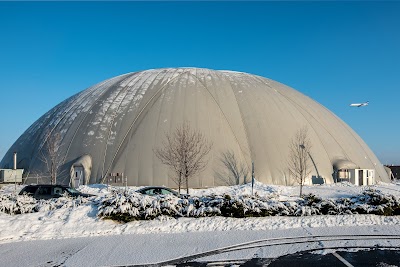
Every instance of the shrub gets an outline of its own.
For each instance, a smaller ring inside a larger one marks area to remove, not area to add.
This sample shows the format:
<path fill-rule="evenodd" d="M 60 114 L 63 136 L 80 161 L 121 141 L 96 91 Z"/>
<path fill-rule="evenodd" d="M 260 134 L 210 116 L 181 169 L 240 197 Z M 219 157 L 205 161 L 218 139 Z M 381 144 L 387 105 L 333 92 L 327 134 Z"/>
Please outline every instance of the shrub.
<path fill-rule="evenodd" d="M 32 213 L 40 211 L 46 211 L 53 210 L 61 208 L 68 208 L 78 206 L 89 201 L 89 200 L 81 197 L 75 198 L 71 198 L 66 195 L 62 197 L 45 200 L 37 200 L 30 196 L 26 195 L 17 195 L 12 193 L 0 195 L 0 212 L 11 214 L 17 214 Z"/>
<path fill-rule="evenodd" d="M 150 219 L 165 215 L 175 217 L 196 217 L 219 216 L 240 218 L 247 217 L 274 216 L 301 216 L 324 215 L 357 214 L 396 215 L 400 213 L 399 199 L 394 196 L 382 194 L 380 191 L 368 189 L 358 195 L 350 198 L 328 199 L 323 199 L 312 194 L 307 195 L 295 201 L 280 201 L 270 198 L 263 198 L 257 195 L 253 196 L 247 195 L 233 195 L 227 194 L 221 195 L 213 195 L 198 197 L 190 197 L 187 199 L 182 199 L 172 196 L 147 196 L 136 194 L 121 195 L 117 193 L 105 199 L 100 203 L 99 216 L 125 222 L 135 220 Z"/>
<path fill-rule="evenodd" d="M 301 216 L 355 214 L 372 214 L 389 216 L 394 215 L 400 215 L 400 199 L 392 195 L 384 194 L 378 190 L 366 189 L 360 194 L 349 198 L 323 199 L 312 194 L 306 195 L 296 200 L 286 201 L 280 201 L 272 197 L 261 197 L 257 195 L 238 195 L 234 194 L 212 195 L 182 199 L 171 195 L 149 196 L 130 191 L 124 192 L 120 190 L 114 190 L 107 196 L 95 199 L 79 198 L 70 198 L 66 196 L 60 198 L 45 200 L 37 200 L 27 195 L 4 194 L 0 195 L 0 212 L 11 214 L 19 214 L 52 210 L 62 208 L 71 208 L 84 204 L 92 204 L 98 206 L 98 216 L 105 219 L 110 219 L 122 222 L 127 222 L 135 220 L 150 220 L 161 216 L 180 217 L 200 217 L 219 216 L 240 218 L 249 217 L 280 216 Z"/>

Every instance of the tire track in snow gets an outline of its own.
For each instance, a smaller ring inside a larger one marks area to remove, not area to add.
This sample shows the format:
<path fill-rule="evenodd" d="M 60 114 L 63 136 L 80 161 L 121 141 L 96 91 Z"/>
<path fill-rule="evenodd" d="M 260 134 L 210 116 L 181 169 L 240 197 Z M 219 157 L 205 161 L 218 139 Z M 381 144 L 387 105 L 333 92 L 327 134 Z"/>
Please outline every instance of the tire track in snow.
<path fill-rule="evenodd" d="M 355 241 L 378 240 L 400 240 L 400 235 L 375 235 L 371 234 L 369 235 L 324 235 L 306 236 L 288 237 L 274 238 L 262 239 L 233 245 L 204 252 L 157 263 L 153 264 L 127 265 L 122 265 L 127 267 L 140 266 L 161 266 L 181 264 L 187 262 L 197 259 L 224 253 L 250 249 L 280 245 L 287 245 L 319 242 L 340 241 Z M 345 246 L 347 247 L 339 246 L 328 246 L 322 245 L 322 247 L 302 250 L 303 251 L 314 251 L 327 249 L 344 248 L 355 248 L 357 247 Z M 366 248 L 366 246 L 356 246 L 360 248 Z M 390 246 L 378 246 L 383 248 Z"/>
<path fill-rule="evenodd" d="M 65 266 L 66 261 L 73 256 L 78 253 L 82 250 L 88 246 L 86 245 L 78 249 L 69 251 L 70 252 L 62 252 L 59 259 L 47 261 L 47 262 L 43 264 L 37 265 L 37 267 L 58 267 Z"/>

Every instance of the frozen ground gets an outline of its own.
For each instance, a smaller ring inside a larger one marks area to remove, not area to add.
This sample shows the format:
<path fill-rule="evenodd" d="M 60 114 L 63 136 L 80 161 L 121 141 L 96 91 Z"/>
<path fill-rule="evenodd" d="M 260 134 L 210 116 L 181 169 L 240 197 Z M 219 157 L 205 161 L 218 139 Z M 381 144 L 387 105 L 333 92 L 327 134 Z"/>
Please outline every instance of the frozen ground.
<path fill-rule="evenodd" d="M 275 242 L 269 238 L 305 237 L 333 235 L 388 235 L 397 236 L 400 231 L 400 216 L 352 215 L 327 216 L 243 218 L 244 219 L 218 217 L 194 218 L 175 218 L 164 217 L 148 221 L 137 221 L 124 224 L 97 218 L 97 206 L 90 202 L 80 206 L 20 215 L 11 215 L 0 213 L 0 266 L 90 266 L 158 263 L 241 243 L 262 239 L 268 239 L 264 244 Z M 382 245 L 400 247 L 399 239 L 347 240 L 340 240 L 323 241 L 251 248 L 222 253 L 215 253 L 199 259 L 221 259 L 250 257 L 274 257 L 299 251 L 311 246 L 326 248 L 339 245 L 346 246 Z M 348 197 L 360 193 L 363 188 L 347 184 L 306 186 L 305 193 L 312 193 L 323 198 L 331 198 Z M 297 198 L 298 187 L 272 186 L 257 183 L 254 190 L 260 195 L 272 195 L 283 200 Z M 221 187 L 189 191 L 191 195 L 229 192 L 233 194 L 251 193 L 251 186 L 246 185 L 235 187 Z M 400 198 L 400 184 L 379 184 L 372 187 Z M 80 191 L 97 194 L 99 198 L 110 193 L 104 185 L 81 186 Z M 0 193 L 14 192 L 14 185 L 1 188 Z"/>

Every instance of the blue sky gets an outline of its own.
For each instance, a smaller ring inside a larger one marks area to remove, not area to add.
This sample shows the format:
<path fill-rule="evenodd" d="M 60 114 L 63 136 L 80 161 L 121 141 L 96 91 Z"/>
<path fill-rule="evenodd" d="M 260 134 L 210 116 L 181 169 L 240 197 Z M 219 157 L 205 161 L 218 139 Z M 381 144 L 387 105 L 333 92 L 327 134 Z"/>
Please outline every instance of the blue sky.
<path fill-rule="evenodd" d="M 400 2 L 294 2 L 58 2 L 0 2 L 0 78 L 1 102 L 0 159 L 20 135 L 36 120 L 48 110 L 66 98 L 103 80 L 125 73 L 152 68 L 189 66 L 242 71 L 267 77 L 290 86 L 309 96 L 331 110 L 353 128 L 373 150 L 383 164 L 400 164 L 400 107 Z M 367 101 L 371 104 L 364 108 L 350 108 L 349 103 Z"/>

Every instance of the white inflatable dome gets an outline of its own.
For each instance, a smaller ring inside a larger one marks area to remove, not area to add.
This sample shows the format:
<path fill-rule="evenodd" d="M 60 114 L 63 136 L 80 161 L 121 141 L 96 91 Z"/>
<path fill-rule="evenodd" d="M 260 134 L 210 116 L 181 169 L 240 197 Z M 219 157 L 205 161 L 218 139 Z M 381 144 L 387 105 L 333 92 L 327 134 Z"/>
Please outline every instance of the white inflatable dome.
<path fill-rule="evenodd" d="M 375 169 L 376 180 L 389 181 L 388 175 L 375 155 L 357 134 L 339 118 L 317 102 L 293 89 L 275 81 L 248 73 L 192 68 L 170 68 L 141 71 L 114 77 L 91 87 L 67 99 L 49 111 L 35 122 L 13 145 L 1 161 L 0 168 L 12 168 L 13 151 L 18 152 L 18 168 L 24 168 L 26 173 L 45 173 L 45 166 L 39 158 L 48 134 L 60 133 L 62 138 L 60 153 L 64 160 L 57 182 L 69 184 L 73 166 L 85 167 L 86 183 L 104 182 L 109 173 L 122 172 L 127 177 L 128 185 L 162 185 L 177 187 L 169 177 L 172 173 L 154 154 L 153 149 L 160 146 L 166 134 L 174 131 L 182 122 L 187 121 L 193 129 L 201 131 L 213 144 L 208 160 L 207 168 L 190 182 L 191 187 L 202 187 L 219 185 L 215 175 L 222 167 L 220 160 L 221 153 L 232 150 L 236 157 L 250 168 L 253 160 L 256 179 L 264 183 L 282 185 L 293 184 L 287 172 L 288 144 L 300 127 L 307 126 L 312 145 L 311 155 L 315 163 L 309 178 L 319 173 L 327 183 L 332 183 L 335 166 L 341 162 L 347 162 L 355 168 Z M 26 182 L 36 182 L 34 176 Z"/>

